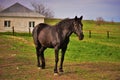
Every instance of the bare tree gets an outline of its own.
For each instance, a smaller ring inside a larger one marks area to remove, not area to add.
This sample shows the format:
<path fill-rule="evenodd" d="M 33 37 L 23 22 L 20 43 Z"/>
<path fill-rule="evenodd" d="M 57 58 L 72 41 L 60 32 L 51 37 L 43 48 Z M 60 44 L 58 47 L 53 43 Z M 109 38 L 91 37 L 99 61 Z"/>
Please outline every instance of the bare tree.
<path fill-rule="evenodd" d="M 32 2 L 31 4 L 35 11 L 36 12 L 37 12 L 43 15 L 48 18 L 53 18 L 54 17 L 54 13 L 51 9 L 47 8 L 42 4 L 41 3 L 37 3 L 33 2 L 35 3 Z"/>
<path fill-rule="evenodd" d="M 97 17 L 96 20 L 96 24 L 100 26 L 100 25 L 104 23 L 104 19 L 101 17 Z"/>
<path fill-rule="evenodd" d="M 1 4 L 0 6 L 0 10 L 1 12 L 4 8 Z"/>

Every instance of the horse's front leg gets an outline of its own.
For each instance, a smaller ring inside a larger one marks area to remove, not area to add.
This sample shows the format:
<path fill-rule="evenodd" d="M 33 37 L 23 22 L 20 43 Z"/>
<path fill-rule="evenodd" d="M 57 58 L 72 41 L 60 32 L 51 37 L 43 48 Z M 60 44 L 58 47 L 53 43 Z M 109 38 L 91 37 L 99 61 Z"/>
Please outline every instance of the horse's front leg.
<path fill-rule="evenodd" d="M 61 58 L 61 59 L 59 71 L 62 72 L 63 72 L 63 67 L 64 57 L 67 47 L 63 48 L 62 47 L 61 55 L 62 53 Z"/>
<path fill-rule="evenodd" d="M 57 48 L 55 48 L 55 64 L 54 71 L 54 75 L 57 75 L 58 73 L 57 67 L 59 59 L 58 55 L 59 53 L 59 49 Z"/>

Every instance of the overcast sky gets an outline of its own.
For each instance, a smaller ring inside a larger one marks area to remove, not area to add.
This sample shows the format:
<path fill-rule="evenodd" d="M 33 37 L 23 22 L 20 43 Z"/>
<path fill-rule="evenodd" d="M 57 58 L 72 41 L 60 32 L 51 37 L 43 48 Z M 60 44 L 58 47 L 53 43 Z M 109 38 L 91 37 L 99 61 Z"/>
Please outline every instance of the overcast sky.
<path fill-rule="evenodd" d="M 84 19 L 91 19 L 95 20 L 98 17 L 102 17 L 106 20 L 111 21 L 111 20 L 118 21 L 120 22 L 120 0 L 0 0 L 0 5 L 5 6 L 3 7 L 8 7 L 13 4 L 17 2 L 18 2 L 24 5 L 29 8 L 32 8 L 31 3 L 31 2 L 42 3 L 47 7 L 51 9 L 54 13 L 55 18 L 72 18 L 77 15 L 78 16 L 79 16 L 83 15 L 84 17 Z"/>

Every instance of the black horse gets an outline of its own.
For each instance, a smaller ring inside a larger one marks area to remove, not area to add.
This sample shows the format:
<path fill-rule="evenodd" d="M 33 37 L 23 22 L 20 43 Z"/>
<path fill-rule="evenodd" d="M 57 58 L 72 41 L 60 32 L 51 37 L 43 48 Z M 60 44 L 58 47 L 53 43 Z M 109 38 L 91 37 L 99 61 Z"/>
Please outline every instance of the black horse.
<path fill-rule="evenodd" d="M 81 41 L 84 37 L 82 29 L 83 30 L 82 26 L 83 28 L 83 25 L 81 21 L 83 17 L 82 15 L 80 18 L 76 18 L 78 17 L 76 15 L 74 19 L 65 19 L 61 21 L 57 24 L 55 26 L 51 26 L 47 24 L 43 23 L 38 24 L 33 30 L 33 34 L 32 32 L 34 43 L 35 43 L 37 58 L 38 67 L 41 67 L 43 69 L 45 68 L 45 64 L 44 51 L 46 48 L 54 48 L 55 52 L 55 62 L 54 73 L 57 74 L 58 74 L 57 64 L 58 64 L 59 59 L 58 55 L 60 48 L 61 50 L 61 54 L 62 52 L 60 66 L 59 71 L 62 72 L 63 72 L 63 65 L 64 57 L 67 47 L 67 46 L 69 42 L 69 38 L 72 33 L 75 33 L 79 38 Z M 40 59 L 42 63 L 41 65 L 40 63 Z"/>

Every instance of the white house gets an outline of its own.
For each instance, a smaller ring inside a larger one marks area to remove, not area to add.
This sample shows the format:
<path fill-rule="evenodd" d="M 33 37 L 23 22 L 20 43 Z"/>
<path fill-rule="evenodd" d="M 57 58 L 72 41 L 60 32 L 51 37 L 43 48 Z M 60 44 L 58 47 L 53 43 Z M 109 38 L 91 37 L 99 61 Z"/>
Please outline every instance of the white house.
<path fill-rule="evenodd" d="M 34 26 L 38 24 L 39 23 L 44 23 L 44 18 L 46 18 L 42 15 L 33 11 L 28 8 L 24 6 L 19 3 L 16 3 L 11 6 L 7 8 L 0 12 L 0 32 L 11 31 L 12 31 L 12 27 L 14 27 L 15 31 L 18 32 L 28 32 L 30 27 L 31 31 L 32 30 Z"/>

